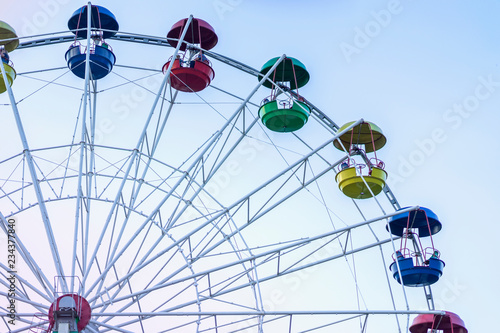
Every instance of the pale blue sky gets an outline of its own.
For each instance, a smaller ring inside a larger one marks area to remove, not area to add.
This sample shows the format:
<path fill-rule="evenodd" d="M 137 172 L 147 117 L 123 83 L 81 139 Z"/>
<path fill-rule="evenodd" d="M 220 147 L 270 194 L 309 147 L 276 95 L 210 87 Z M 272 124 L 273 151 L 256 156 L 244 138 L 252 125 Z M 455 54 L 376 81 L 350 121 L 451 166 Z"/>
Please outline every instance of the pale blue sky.
<path fill-rule="evenodd" d="M 436 303 L 457 314 L 464 320 L 470 332 L 491 331 L 491 318 L 495 318 L 500 291 L 493 265 L 497 254 L 496 237 L 500 233 L 499 220 L 495 208 L 500 204 L 498 171 L 500 160 L 497 150 L 500 119 L 500 27 L 498 23 L 500 1 L 411 1 L 405 0 L 373 1 L 255 1 L 247 0 L 169 1 L 144 1 L 139 4 L 126 1 L 93 1 L 111 10 L 118 19 L 121 31 L 164 36 L 175 22 L 191 14 L 209 22 L 219 35 L 219 44 L 212 50 L 258 69 L 269 59 L 285 53 L 302 61 L 310 72 L 311 80 L 300 92 L 339 125 L 362 117 L 379 125 L 387 136 L 387 145 L 377 154 L 385 162 L 390 185 L 402 206 L 421 205 L 432 209 L 441 219 L 444 228 L 434 239 L 446 264 L 443 278 L 432 287 Z M 65 30 L 68 17 L 81 3 L 65 0 L 10 2 L 0 15 L 0 19 L 12 25 L 20 36 Z M 220 63 L 214 62 L 216 73 L 214 85 L 245 97 L 257 80 L 231 80 Z M 140 46 L 127 55 L 117 41 L 111 43 L 117 52 L 118 64 L 123 59 L 130 66 L 135 58 L 138 65 L 159 69 L 163 63 L 156 58 L 157 53 L 142 56 Z M 52 46 L 45 57 L 29 59 L 28 53 L 19 51 L 19 62 L 36 69 L 42 61 L 64 65 L 64 54 Z M 333 276 L 307 277 L 303 292 L 321 294 L 321 283 L 343 284 Z M 346 210 L 354 209 L 351 202 L 338 195 L 332 205 L 342 216 L 351 216 Z M 114 125 L 132 130 L 137 114 L 123 121 L 117 114 L 109 114 Z M 112 145 L 120 141 L 127 131 L 114 130 L 102 140 Z M 423 307 L 423 291 L 411 296 L 410 306 Z M 290 292 L 290 305 L 303 306 L 296 294 Z M 3 147 L 9 135 L 4 132 L 0 137 Z M 267 167 L 252 160 L 255 170 Z M 302 134 L 314 136 L 314 132 L 304 128 Z M 17 51 L 10 57 L 16 65 Z M 48 119 L 42 115 L 32 123 Z M 370 257 L 362 255 L 360 260 L 370 261 Z M 259 91 L 257 95 L 265 98 L 265 91 Z M 172 50 L 166 50 L 164 63 Z M 0 103 L 7 103 L 4 94 Z M 12 116 L 1 114 L 3 120 Z M 347 221 L 360 222 L 357 217 Z M 287 140 L 277 137 L 280 144 Z"/>

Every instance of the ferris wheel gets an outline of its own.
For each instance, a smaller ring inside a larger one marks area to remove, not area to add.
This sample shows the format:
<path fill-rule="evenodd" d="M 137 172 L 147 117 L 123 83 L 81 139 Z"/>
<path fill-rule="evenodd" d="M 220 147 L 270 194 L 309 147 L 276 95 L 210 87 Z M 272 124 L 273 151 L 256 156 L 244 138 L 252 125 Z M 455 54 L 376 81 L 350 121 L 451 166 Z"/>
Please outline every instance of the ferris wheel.
<path fill-rule="evenodd" d="M 9 302 L 0 305 L 5 329 L 11 332 L 403 332 L 438 332 L 467 333 L 464 322 L 454 313 L 435 308 L 430 285 L 437 283 L 445 268 L 437 242 L 442 224 L 433 210 L 415 205 L 402 208 L 388 185 L 382 151 L 387 139 L 378 125 L 360 118 L 339 126 L 298 90 L 315 83 L 305 64 L 290 55 L 274 56 L 260 70 L 216 52 L 219 36 L 209 23 L 193 16 L 174 22 L 164 38 L 120 31 L 119 21 L 110 10 L 89 3 L 69 16 L 67 30 L 44 35 L 20 37 L 6 22 L 0 22 L 1 65 L 0 114 L 4 128 L 0 158 L 0 223 L 6 242 L 7 260 L 1 260 L 2 287 L 0 295 Z"/>

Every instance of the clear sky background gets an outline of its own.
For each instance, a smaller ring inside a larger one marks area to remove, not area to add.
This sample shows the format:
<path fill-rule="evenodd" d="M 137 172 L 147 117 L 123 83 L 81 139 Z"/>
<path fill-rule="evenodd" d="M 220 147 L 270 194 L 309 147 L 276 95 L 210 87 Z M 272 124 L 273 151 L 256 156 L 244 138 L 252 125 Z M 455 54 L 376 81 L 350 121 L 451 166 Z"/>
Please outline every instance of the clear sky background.
<path fill-rule="evenodd" d="M 389 142 L 378 154 L 385 162 L 390 186 L 402 206 L 421 205 L 432 209 L 440 218 L 444 227 L 434 240 L 446 264 L 443 278 L 433 286 L 434 299 L 443 309 L 457 313 L 465 322 L 470 333 L 491 331 L 500 295 L 496 265 L 498 251 L 497 240 L 500 230 L 496 207 L 500 204 L 498 171 L 500 160 L 497 150 L 500 119 L 500 27 L 498 21 L 500 14 L 500 0 L 470 1 L 346 0 L 324 1 L 265 1 L 257 0 L 151 1 L 110 1 L 93 1 L 111 10 L 118 19 L 121 31 L 165 36 L 173 23 L 191 14 L 209 22 L 218 33 L 219 42 L 214 51 L 259 69 L 268 60 L 284 53 L 299 60 L 306 65 L 312 79 L 300 92 L 339 125 L 361 118 L 374 122 L 382 128 Z M 70 14 L 85 3 L 66 0 L 4 1 L 0 19 L 12 25 L 20 36 L 64 30 Z M 246 82 L 233 82 L 222 73 L 216 74 L 215 85 L 232 89 L 243 97 L 254 87 Z M 133 52 L 138 65 L 159 68 L 138 46 Z M 40 61 L 63 61 L 63 53 L 30 59 L 35 69 Z M 350 202 L 338 196 L 339 201 L 333 205 L 340 214 L 353 208 Z M 111 144 L 122 135 L 117 130 L 104 139 Z M 15 134 L 13 123 L 2 136 L 2 150 L 10 131 Z M 421 308 L 424 303 L 422 292 L 416 306 Z M 344 283 L 329 277 L 332 284 Z M 10 56 L 16 65 L 16 52 Z M 317 280 L 307 280 L 317 286 Z"/>

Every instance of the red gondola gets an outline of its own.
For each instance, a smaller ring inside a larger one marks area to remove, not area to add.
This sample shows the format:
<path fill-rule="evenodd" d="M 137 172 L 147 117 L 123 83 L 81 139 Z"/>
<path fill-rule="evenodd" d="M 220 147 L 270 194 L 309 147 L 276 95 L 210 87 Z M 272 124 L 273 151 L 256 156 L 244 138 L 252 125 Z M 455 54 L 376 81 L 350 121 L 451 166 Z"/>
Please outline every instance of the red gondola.
<path fill-rule="evenodd" d="M 195 59 L 183 61 L 180 55 L 174 60 L 170 75 L 170 83 L 173 89 L 185 92 L 198 92 L 208 87 L 211 82 L 215 77 L 215 73 L 211 66 L 210 62 L 201 52 L 193 58 Z M 165 74 L 172 60 L 172 57 L 163 67 L 163 73 Z"/>
<path fill-rule="evenodd" d="M 468 332 L 463 321 L 459 316 L 454 313 L 446 311 L 444 315 L 440 315 L 424 314 L 418 315 L 414 320 L 410 329 L 410 333 L 426 333 L 430 332 L 451 333 L 468 333 Z"/>
<path fill-rule="evenodd" d="M 173 89 L 185 92 L 198 92 L 208 87 L 215 76 L 215 73 L 210 62 L 202 50 L 209 50 L 217 44 L 218 38 L 212 26 L 200 19 L 193 18 L 188 28 L 183 40 L 184 42 L 179 49 L 187 52 L 178 54 L 173 63 L 170 74 L 170 83 Z M 188 19 L 183 19 L 174 24 L 167 35 L 167 40 L 172 47 L 177 47 L 178 43 L 187 23 Z M 168 62 L 163 66 L 163 72 L 165 75 L 172 61 L 171 57 Z M 197 47 L 189 47 L 187 43 L 199 46 Z"/>
<path fill-rule="evenodd" d="M 51 306 L 48 313 L 49 321 L 49 331 L 54 328 L 54 331 L 59 331 L 63 326 L 68 328 L 70 332 L 75 331 L 75 327 L 79 333 L 81 331 L 86 327 L 90 320 L 91 316 L 91 309 L 87 300 L 83 297 L 76 294 L 66 294 L 57 298 Z"/>

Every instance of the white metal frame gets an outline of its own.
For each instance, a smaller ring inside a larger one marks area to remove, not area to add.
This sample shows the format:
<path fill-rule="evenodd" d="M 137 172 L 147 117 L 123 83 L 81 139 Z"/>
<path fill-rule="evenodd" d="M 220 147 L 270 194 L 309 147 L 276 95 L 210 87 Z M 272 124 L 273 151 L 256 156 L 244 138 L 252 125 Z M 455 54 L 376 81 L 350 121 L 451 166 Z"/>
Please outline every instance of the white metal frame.
<path fill-rule="evenodd" d="M 394 302 L 392 310 L 337 310 L 327 311 L 316 309 L 289 311 L 266 311 L 262 302 L 261 284 L 308 268 L 351 256 L 371 248 L 379 247 L 383 259 L 382 245 L 394 242 L 393 236 L 357 247 L 348 248 L 353 231 L 387 219 L 397 213 L 387 213 L 382 209 L 382 215 L 372 219 L 365 219 L 317 236 L 294 240 L 284 244 L 270 244 L 267 250 L 252 247 L 245 243 L 243 231 L 299 193 L 305 191 L 323 177 L 334 172 L 335 168 L 346 156 L 334 161 L 325 157 L 325 152 L 339 136 L 364 120 L 358 120 L 340 133 L 336 124 L 324 113 L 307 100 L 313 116 L 330 134 L 328 140 L 313 148 L 295 134 L 310 151 L 264 183 L 255 186 L 255 190 L 225 206 L 213 197 L 209 198 L 218 204 L 218 209 L 205 213 L 196 226 L 179 237 L 174 231 L 183 225 L 182 219 L 192 207 L 201 194 L 208 195 L 205 188 L 246 136 L 258 122 L 248 111 L 253 96 L 286 55 L 281 58 L 240 103 L 226 121 L 193 156 L 187 166 L 172 166 L 154 157 L 178 93 L 169 100 L 166 96 L 171 63 L 153 101 L 141 134 L 134 148 L 128 149 L 95 145 L 94 139 L 96 127 L 97 82 L 90 79 L 90 56 L 88 47 L 80 120 L 80 139 L 68 145 L 34 150 L 30 148 L 13 90 L 8 84 L 3 62 L 0 66 L 23 149 L 21 154 L 0 160 L 0 166 L 11 160 L 18 160 L 27 166 L 31 180 L 22 182 L 17 189 L 0 192 L 0 202 L 13 201 L 20 192 L 33 191 L 51 252 L 52 263 L 58 276 L 81 274 L 84 295 L 91 305 L 93 318 L 87 328 L 87 332 L 130 332 L 129 326 L 145 331 L 144 324 L 152 317 L 173 316 L 190 318 L 184 325 L 194 325 L 200 332 L 208 321 L 213 330 L 224 330 L 239 324 L 239 319 L 219 325 L 221 317 L 247 317 L 257 321 L 248 328 L 262 333 L 268 323 L 286 319 L 289 332 L 294 331 L 294 317 L 318 315 L 331 317 L 329 324 L 311 324 L 310 331 L 319 330 L 347 320 L 359 320 L 363 332 L 369 315 L 393 315 L 401 332 L 398 316 L 422 313 L 443 314 L 432 309 L 428 311 L 411 310 L 406 300 L 404 310 L 399 310 Z M 32 252 L 32 246 L 17 238 L 17 253 L 30 271 L 15 276 L 20 283 L 16 300 L 33 308 L 33 313 L 17 313 L 18 319 L 27 325 L 10 332 L 21 332 L 36 326 L 28 320 L 37 312 L 47 313 L 56 292 Z M 48 199 L 41 187 L 62 181 L 42 173 L 33 155 L 56 149 L 69 150 L 68 157 L 78 152 L 78 171 L 72 170 L 66 165 L 64 178 L 77 183 L 71 196 L 63 197 L 63 185 L 60 192 L 52 190 L 56 198 Z M 72 263 L 70 268 L 64 266 L 47 203 L 75 200 L 76 208 L 74 215 Z M 174 288 L 195 290 L 191 300 L 171 306 L 162 304 L 158 311 L 132 311 L 149 297 Z M 251 290 L 254 304 L 248 310 L 204 311 L 204 304 L 212 302 L 226 302 L 224 297 L 240 290 Z M 183 263 L 159 281 L 152 276 L 143 290 L 135 290 L 131 281 L 145 269 L 156 266 L 159 261 L 174 261 L 181 257 Z M 90 248 L 92 208 L 99 203 L 109 204 L 108 212 L 94 248 Z M 31 38 L 21 43 L 19 49 L 23 49 L 69 42 L 74 38 L 63 32 Z M 122 153 L 125 157 L 121 165 L 110 163 L 109 168 L 115 168 L 114 176 L 96 170 L 97 153 L 110 151 Z M 226 246 L 232 249 L 233 260 L 204 269 L 193 267 Z M 118 33 L 112 40 L 163 46 L 169 46 L 165 38 Z M 226 56 L 204 50 L 212 58 L 251 75 L 258 76 L 259 71 Z M 119 184 L 113 199 L 109 200 L 93 192 L 96 183 L 108 177 L 109 184 Z M 138 242 L 141 255 L 131 259 L 131 264 L 126 273 L 117 275 L 117 264 Z M 33 205 L 22 202 L 15 203 L 17 211 L 10 213 L 0 212 L 0 228 L 7 234 L 7 218 L 32 209 Z M 321 260 L 307 261 L 326 244 L 334 241 L 343 245 L 338 251 Z M 146 212 L 140 210 L 144 193 L 161 197 L 154 208 Z M 169 169 L 171 174 L 166 175 L 156 184 L 146 180 L 157 166 Z M 141 217 L 142 221 L 132 235 L 127 235 L 126 227 L 132 217 Z M 391 206 L 399 210 L 399 204 L 387 186 L 384 191 Z M 161 236 L 151 237 L 143 232 L 152 228 L 161 232 Z M 226 272 L 235 273 L 213 283 L 212 277 Z M 64 291 L 73 290 L 73 278 L 62 285 Z M 306 246 L 312 247 L 305 255 L 296 255 L 296 251 Z M 87 44 L 90 45 L 90 6 L 89 2 Z M 208 233 L 196 245 L 191 241 L 203 233 Z M 167 204 L 175 207 L 168 216 L 163 209 Z M 0 272 L 4 276 L 9 269 L 0 262 Z M 318 165 L 316 158 L 323 166 L 310 173 L 311 165 Z M 257 195 L 261 201 L 258 207 L 251 205 Z M 261 269 L 272 264 L 274 273 Z M 166 102 L 166 111 L 158 113 L 159 108 Z M 112 320 L 120 317 L 131 317 L 124 321 Z M 412 206 L 398 213 L 418 209 Z M 112 242 L 106 243 L 112 229 Z M 180 50 L 179 42 L 173 56 Z M 278 86 L 286 95 L 291 93 Z M 134 189 L 125 191 L 132 183 Z M 429 289 L 425 294 L 432 299 Z M 8 175 L 3 182 L 11 181 Z M 102 262 L 102 252 L 107 260 Z M 7 286 L 3 278 L 0 283 Z M 186 28 L 180 39 L 185 37 Z M 117 311 L 115 304 L 121 304 Z"/>

